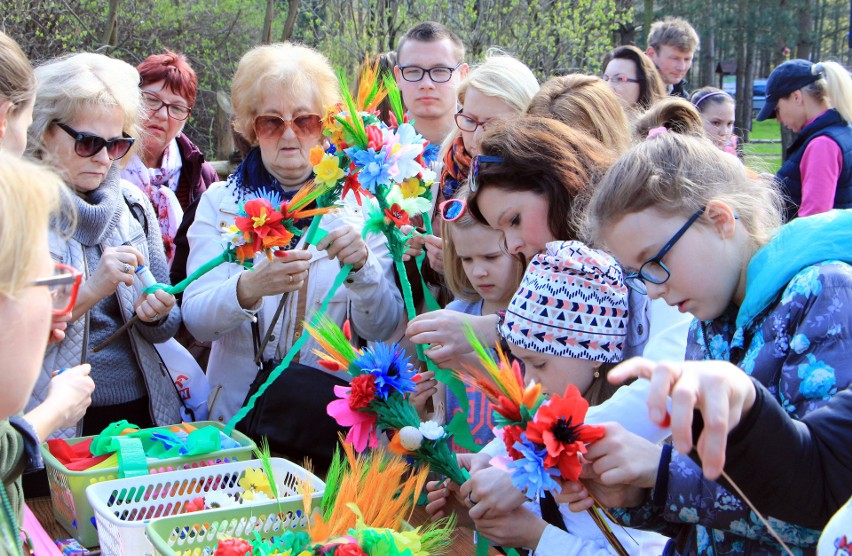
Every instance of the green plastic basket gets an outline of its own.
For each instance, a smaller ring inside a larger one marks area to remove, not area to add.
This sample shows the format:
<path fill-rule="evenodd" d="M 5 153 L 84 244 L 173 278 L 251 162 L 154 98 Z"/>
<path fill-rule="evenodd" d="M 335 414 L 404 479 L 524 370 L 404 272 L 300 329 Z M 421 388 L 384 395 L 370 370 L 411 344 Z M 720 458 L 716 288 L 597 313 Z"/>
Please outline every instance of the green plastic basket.
<path fill-rule="evenodd" d="M 154 548 L 155 554 L 165 556 L 200 556 L 213 554 L 221 537 L 235 537 L 249 540 L 253 538 L 256 531 L 265 539 L 283 534 L 287 530 L 299 531 L 306 529 L 308 517 L 305 515 L 301 499 L 280 503 L 281 513 L 278 504 L 272 502 L 244 508 L 227 508 L 197 512 L 153 520 L 146 525 L 146 533 Z M 318 500 L 323 495 L 317 492 L 313 499 Z"/>
<path fill-rule="evenodd" d="M 98 545 L 98 538 L 93 511 L 87 499 L 85 491 L 89 485 L 119 478 L 117 467 L 85 471 L 70 471 L 51 454 L 45 442 L 40 448 L 49 480 L 54 515 L 58 523 L 84 546 L 90 548 Z M 158 473 L 252 459 L 256 444 L 245 435 L 235 430 L 230 435 L 241 447 L 222 450 L 214 454 L 172 458 L 153 461 L 149 462 L 149 473 Z M 202 421 L 191 424 L 198 429 L 210 425 L 222 430 L 225 426 L 219 422 Z M 69 439 L 71 445 L 81 442 L 91 437 Z M 170 427 L 156 427 L 168 429 Z"/>

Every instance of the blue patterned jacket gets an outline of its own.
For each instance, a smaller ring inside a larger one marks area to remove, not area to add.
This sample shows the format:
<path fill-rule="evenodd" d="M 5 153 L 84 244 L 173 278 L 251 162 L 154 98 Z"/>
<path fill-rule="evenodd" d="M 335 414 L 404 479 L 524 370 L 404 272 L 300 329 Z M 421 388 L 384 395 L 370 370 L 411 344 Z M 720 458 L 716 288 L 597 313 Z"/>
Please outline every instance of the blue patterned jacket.
<path fill-rule="evenodd" d="M 798 418 L 823 405 L 836 393 L 852 383 L 852 370 L 848 354 L 852 349 L 852 267 L 848 263 L 852 262 L 852 211 L 834 211 L 821 215 L 799 219 L 783 227 L 776 237 L 753 257 L 747 271 L 746 297 L 741 307 L 732 306 L 721 316 L 709 322 L 692 321 L 686 359 L 709 359 L 730 361 L 761 382 L 792 416 Z M 630 526 L 658 530 L 679 540 L 681 554 L 781 554 L 782 550 L 745 502 L 715 482 L 704 478 L 700 468 L 686 456 L 673 452 L 669 462 L 662 461 L 656 488 L 643 506 L 614 512 L 619 520 Z M 796 554 L 814 554 L 819 532 L 769 518 L 773 527 Z"/>

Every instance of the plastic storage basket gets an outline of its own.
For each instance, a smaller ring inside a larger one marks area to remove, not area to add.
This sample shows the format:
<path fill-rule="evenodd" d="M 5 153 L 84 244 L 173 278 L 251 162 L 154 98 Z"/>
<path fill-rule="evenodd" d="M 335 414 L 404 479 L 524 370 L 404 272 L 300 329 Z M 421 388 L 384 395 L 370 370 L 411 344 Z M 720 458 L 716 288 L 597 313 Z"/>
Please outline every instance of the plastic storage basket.
<path fill-rule="evenodd" d="M 98 546 L 98 538 L 94 523 L 94 516 L 85 494 L 85 488 L 92 484 L 119 478 L 117 467 L 85 471 L 70 471 L 51 454 L 46 444 L 42 444 L 41 450 L 50 484 L 52 503 L 57 522 L 86 547 Z M 252 460 L 255 443 L 239 431 L 232 431 L 231 436 L 241 447 L 222 450 L 214 454 L 172 458 L 149 462 L 149 472 L 155 473 L 200 467 L 236 461 Z M 202 421 L 191 424 L 197 428 L 211 425 L 221 430 L 225 427 L 221 423 Z M 91 437 L 70 439 L 68 443 L 72 445 Z"/>
<path fill-rule="evenodd" d="M 306 528 L 308 518 L 305 514 L 301 500 L 293 500 L 281 504 L 280 512 L 277 504 L 268 502 L 260 505 L 243 508 L 228 508 L 198 512 L 154 520 L 147 524 L 146 532 L 154 548 L 153 554 L 165 556 L 204 556 L 213 554 L 220 538 L 225 537 L 235 537 L 252 540 L 256 531 L 265 539 L 282 534 L 286 530 L 302 530 Z"/>
<path fill-rule="evenodd" d="M 107 556 L 128 556 L 152 554 L 153 548 L 145 535 L 145 524 L 153 519 L 183 514 L 187 502 L 211 492 L 220 492 L 236 496 L 245 490 L 238 483 L 244 476 L 247 468 L 262 470 L 262 462 L 258 460 L 244 461 L 145 476 L 121 479 L 91 485 L 86 490 L 87 497 L 93 509 L 102 553 Z M 278 458 L 271 458 L 270 462 L 279 494 L 279 500 L 283 502 L 298 501 L 301 508 L 301 497 L 298 493 L 298 484 L 300 480 L 309 482 L 319 497 L 322 493 L 325 485 L 320 479 L 294 463 Z M 267 498 L 262 502 L 254 503 L 247 501 L 234 509 L 242 509 L 267 503 Z"/>

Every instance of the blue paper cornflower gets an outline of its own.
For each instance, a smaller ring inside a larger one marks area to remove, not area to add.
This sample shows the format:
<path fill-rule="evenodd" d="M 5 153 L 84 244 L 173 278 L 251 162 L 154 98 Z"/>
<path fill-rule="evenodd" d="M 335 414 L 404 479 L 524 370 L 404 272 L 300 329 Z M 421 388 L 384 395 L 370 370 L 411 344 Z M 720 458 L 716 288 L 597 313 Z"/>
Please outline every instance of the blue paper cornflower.
<path fill-rule="evenodd" d="M 371 194 L 375 195 L 377 185 L 390 183 L 391 179 L 391 169 L 392 165 L 388 164 L 388 154 L 384 148 L 377 152 L 372 149 L 368 149 L 364 150 L 359 147 L 351 147 L 345 150 L 346 154 L 350 157 L 361 170 L 358 175 L 358 180 L 363 188 L 368 190 Z"/>
<path fill-rule="evenodd" d="M 363 373 L 369 373 L 375 376 L 376 396 L 386 400 L 394 389 L 402 394 L 415 391 L 415 384 L 412 379 L 415 373 L 404 350 L 396 344 L 376 343 L 364 349 L 363 354 L 352 362 Z"/>
<path fill-rule="evenodd" d="M 513 448 L 522 454 L 523 458 L 509 462 L 508 466 L 511 470 L 511 480 L 516 487 L 526 494 L 527 498 L 537 500 L 542 496 L 545 491 L 552 491 L 561 492 L 561 485 L 553 479 L 560 476 L 558 468 L 545 469 L 544 460 L 548 453 L 544 446 L 540 447 L 528 440 L 526 433 L 521 433 L 521 441 L 515 442 Z"/>
<path fill-rule="evenodd" d="M 437 161 L 440 148 L 436 145 L 430 143 L 430 144 L 426 146 L 423 153 L 423 157 L 424 161 L 427 166 L 431 166 L 435 161 Z"/>

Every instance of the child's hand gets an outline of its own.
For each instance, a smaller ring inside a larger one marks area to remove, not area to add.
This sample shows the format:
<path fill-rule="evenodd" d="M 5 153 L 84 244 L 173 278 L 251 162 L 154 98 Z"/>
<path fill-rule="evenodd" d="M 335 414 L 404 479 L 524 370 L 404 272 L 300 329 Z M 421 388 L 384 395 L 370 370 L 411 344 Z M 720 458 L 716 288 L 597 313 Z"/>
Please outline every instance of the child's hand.
<path fill-rule="evenodd" d="M 545 521 L 534 514 L 524 506 L 520 506 L 506 513 L 486 516 L 473 520 L 476 530 L 491 541 L 501 546 L 522 547 L 532 549 L 536 548 L 547 525 Z"/>
<path fill-rule="evenodd" d="M 644 377 L 650 379 L 648 403 L 651 420 L 662 426 L 668 426 L 670 420 L 674 446 L 681 454 L 687 454 L 693 449 L 692 425 L 694 409 L 702 412 L 704 427 L 697 444 L 697 450 L 701 460 L 705 477 L 714 481 L 720 476 L 724 466 L 727 435 L 752 408 L 756 395 L 755 388 L 749 377 L 733 364 L 721 361 L 690 361 L 679 363 L 662 362 L 658 364 L 639 357 L 625 361 L 607 374 L 611 383 L 618 384 L 630 378 Z M 666 401 L 670 395 L 672 404 L 671 416 L 667 412 Z"/>
<path fill-rule="evenodd" d="M 463 355 L 473 351 L 465 336 L 465 329 L 468 324 L 472 325 L 477 336 L 487 345 L 493 345 L 497 340 L 496 325 L 497 319 L 496 315 L 477 317 L 454 311 L 443 309 L 420 315 L 411 320 L 406 330 L 406 335 L 414 344 L 432 344 L 427 354 L 434 362 L 445 368 L 453 361 Z"/>
<path fill-rule="evenodd" d="M 426 486 L 428 503 L 425 508 L 426 512 L 430 515 L 430 519 L 434 521 L 455 513 L 458 526 L 472 527 L 473 523 L 468 514 L 468 509 L 460 498 L 459 487 L 450 481 L 446 480 L 428 482 Z"/>
<path fill-rule="evenodd" d="M 653 488 L 655 484 L 662 448 L 626 430 L 618 423 L 604 423 L 606 432 L 604 437 L 590 444 L 584 458 L 591 465 L 591 469 L 604 485 L 626 484 L 644 488 Z"/>
<path fill-rule="evenodd" d="M 424 235 L 426 252 L 430 267 L 438 273 L 442 275 L 444 274 L 444 270 L 443 249 L 442 238 L 432 235 Z"/>
<path fill-rule="evenodd" d="M 487 516 L 491 517 L 511 512 L 523 504 L 526 500 L 525 496 L 512 483 L 510 474 L 493 466 L 473 473 L 470 480 L 461 487 L 460 493 L 470 509 L 470 517 L 476 520 Z"/>
<path fill-rule="evenodd" d="M 420 374 L 420 379 L 416 384 L 416 390 L 410 397 L 410 402 L 422 420 L 425 415 L 426 404 L 429 399 L 437 393 L 438 382 L 434 377 L 434 372 L 430 371 L 425 371 Z"/>
<path fill-rule="evenodd" d="M 403 261 L 407 261 L 420 255 L 423 251 L 425 243 L 425 239 L 423 235 L 415 231 L 408 243 L 408 247 L 403 256 Z M 416 229 L 410 225 L 405 225 L 400 227 L 402 234 L 406 235 Z"/>

